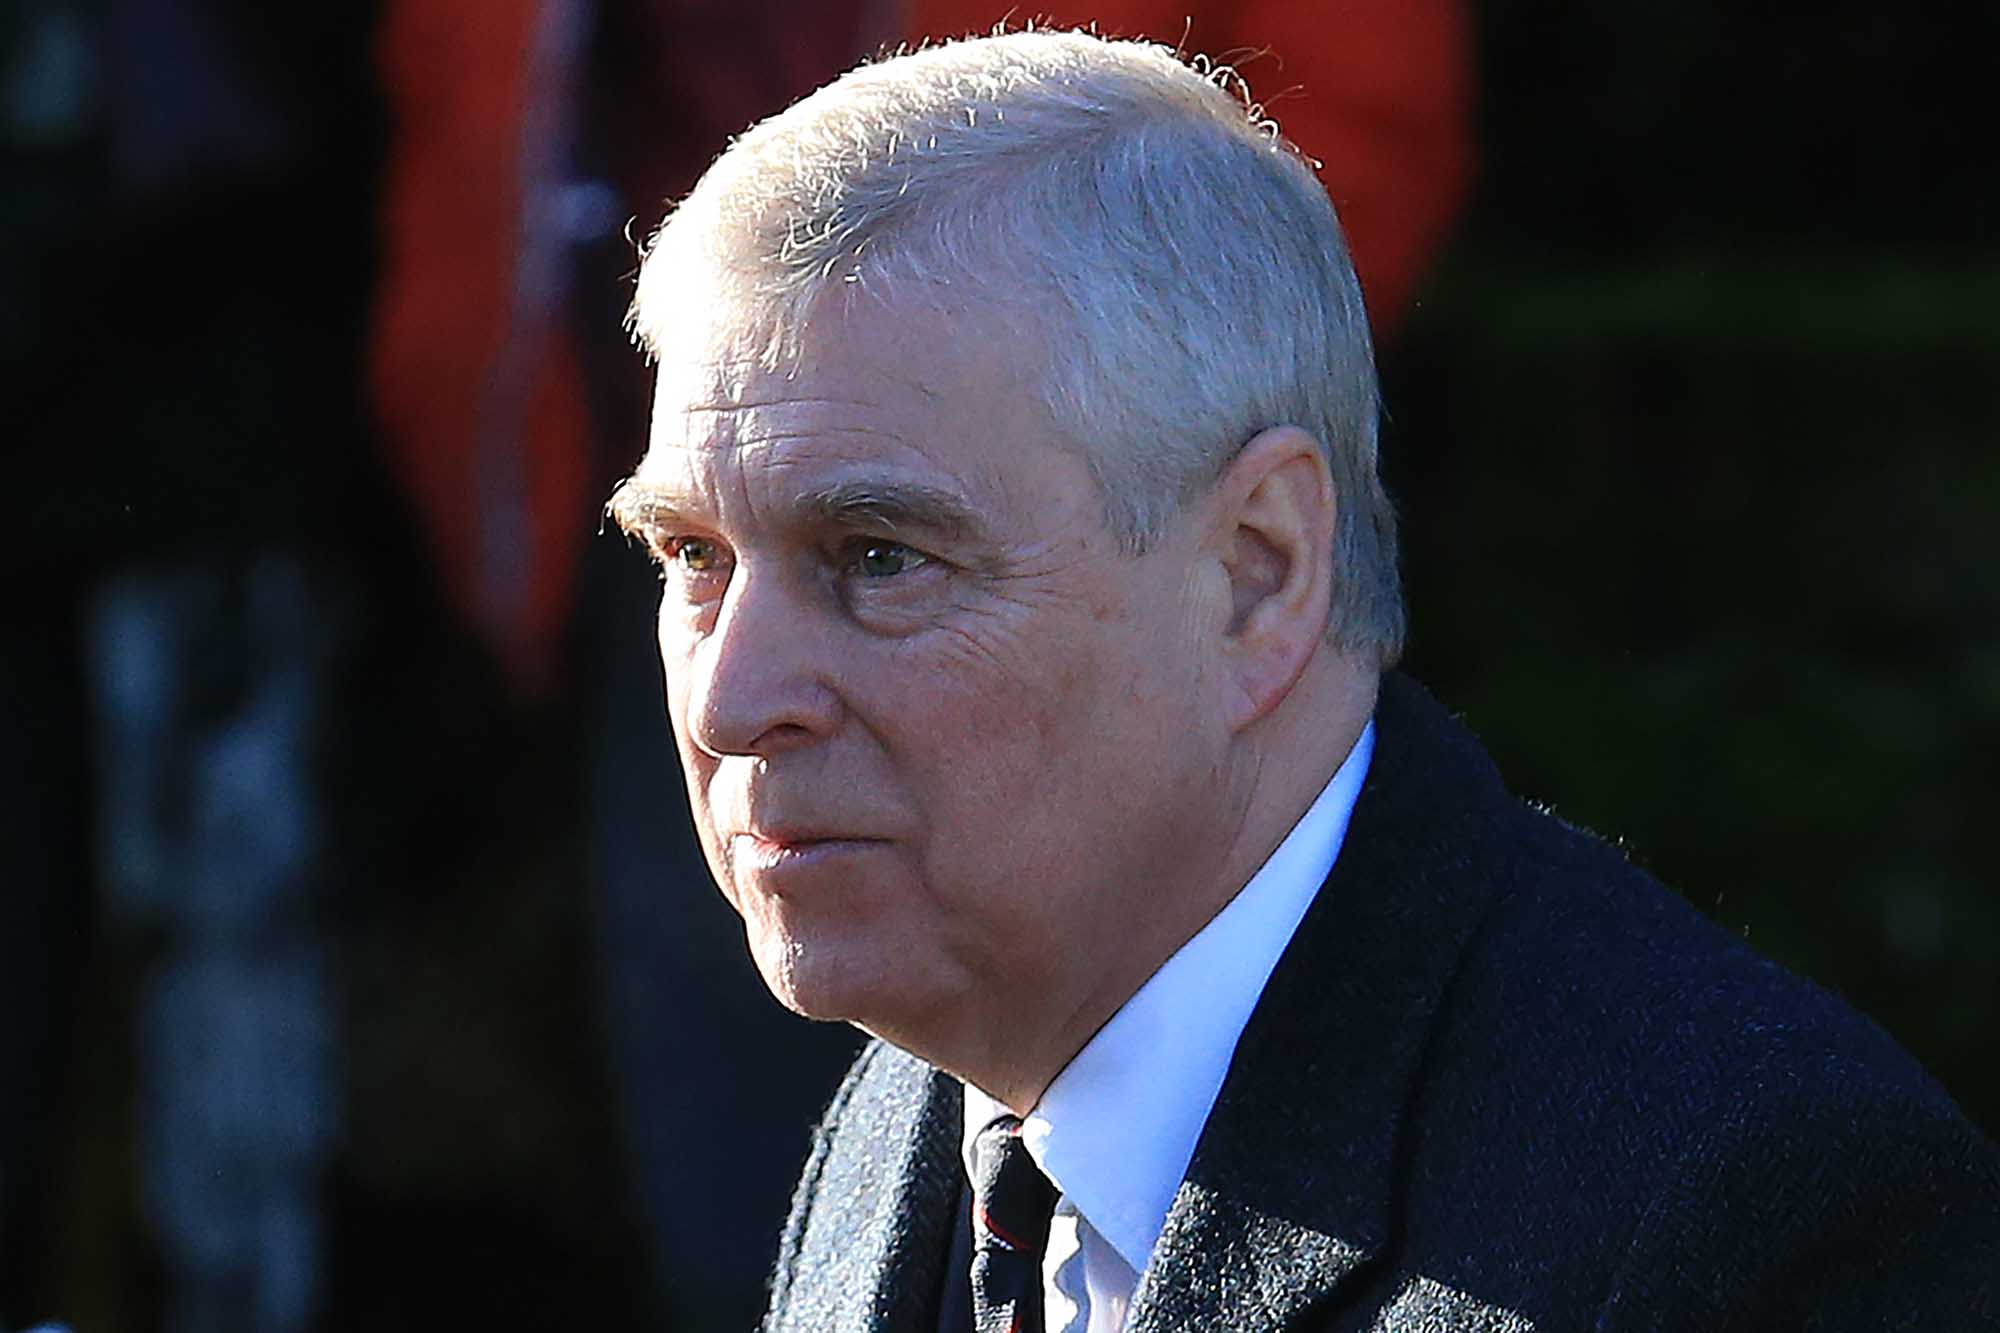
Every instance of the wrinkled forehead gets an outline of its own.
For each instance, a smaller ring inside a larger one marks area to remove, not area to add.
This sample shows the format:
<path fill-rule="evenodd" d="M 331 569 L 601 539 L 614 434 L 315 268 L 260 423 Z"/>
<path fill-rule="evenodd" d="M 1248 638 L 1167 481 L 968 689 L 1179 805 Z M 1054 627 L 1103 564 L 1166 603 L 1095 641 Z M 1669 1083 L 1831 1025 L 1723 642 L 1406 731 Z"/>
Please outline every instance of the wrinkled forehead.
<path fill-rule="evenodd" d="M 1008 509 L 1030 499 L 1036 457 L 1054 443 L 1031 359 L 987 323 L 931 307 L 863 301 L 816 313 L 801 327 L 795 355 L 771 364 L 766 329 L 716 313 L 702 330 L 690 328 L 659 350 L 649 448 L 634 481 L 647 489 L 714 490 L 729 478 L 784 474 L 779 490 L 819 488 L 868 475 L 957 494 L 985 509 Z"/>
<path fill-rule="evenodd" d="M 891 299 L 832 291 L 798 318 L 726 301 L 703 303 L 656 343 L 655 429 L 681 415 L 793 399 L 853 403 L 905 419 L 994 417 L 992 425 L 1049 433 L 1050 422 L 1028 419 L 1041 408 L 1046 341 L 1037 329 L 986 307 L 966 309 L 923 298 Z"/>
<path fill-rule="evenodd" d="M 752 376 L 773 370 L 769 350 L 777 317 L 751 302 L 733 296 L 716 280 L 699 277 L 676 280 L 670 299 L 656 292 L 650 309 L 635 311 L 635 321 L 655 370 L 654 410 L 695 403 L 725 401 L 743 392 Z M 648 268 L 663 262 L 660 255 L 649 259 Z"/>
<path fill-rule="evenodd" d="M 648 455 L 669 450 L 733 453 L 804 441 L 811 437 L 848 438 L 863 453 L 872 437 L 885 447 L 930 436 L 938 419 L 949 417 L 977 386 L 961 384 L 955 359 L 947 354 L 920 361 L 901 345 L 896 326 L 885 321 L 817 321 L 800 332 L 793 352 L 773 356 L 765 331 L 755 323 L 716 318 L 707 328 L 658 349 Z"/>
<path fill-rule="evenodd" d="M 797 388 L 742 349 L 719 345 L 709 349 L 688 347 L 679 354 L 662 355 L 656 364 L 648 442 L 650 451 L 665 447 L 685 447 L 703 442 L 718 431 L 727 432 L 740 412 Z M 730 443 L 727 435 L 716 444 Z"/>

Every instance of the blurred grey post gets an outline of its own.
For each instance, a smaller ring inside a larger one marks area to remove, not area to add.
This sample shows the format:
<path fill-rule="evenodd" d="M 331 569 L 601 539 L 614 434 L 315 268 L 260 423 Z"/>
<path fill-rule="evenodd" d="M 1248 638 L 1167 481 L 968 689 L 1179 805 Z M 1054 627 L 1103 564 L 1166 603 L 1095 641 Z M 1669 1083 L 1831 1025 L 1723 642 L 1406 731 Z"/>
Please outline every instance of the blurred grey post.
<path fill-rule="evenodd" d="M 312 1327 L 321 1302 L 323 1193 L 338 1126 L 337 1008 L 322 912 L 329 849 L 319 765 L 330 721 L 327 700 L 343 619 L 338 599 L 293 553 L 217 554 L 131 567 L 106 580 L 92 608 L 89 654 L 100 791 L 102 889 L 107 921 L 158 941 L 136 1015 L 138 1179 L 167 1285 L 163 1327 L 171 1333 L 235 1329 L 283 1333 Z"/>

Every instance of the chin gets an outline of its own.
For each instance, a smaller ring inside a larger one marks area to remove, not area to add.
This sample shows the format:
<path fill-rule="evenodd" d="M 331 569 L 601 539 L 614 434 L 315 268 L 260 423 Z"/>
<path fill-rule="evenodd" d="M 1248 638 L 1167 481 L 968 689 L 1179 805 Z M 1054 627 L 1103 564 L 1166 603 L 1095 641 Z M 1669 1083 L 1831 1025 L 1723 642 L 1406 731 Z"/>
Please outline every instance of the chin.
<path fill-rule="evenodd" d="M 856 960 L 841 957 L 845 950 L 794 939 L 772 939 L 753 949 L 758 968 L 774 998 L 791 1012 L 816 1021 L 858 1021 L 870 995 L 882 988 L 879 964 L 873 967 L 856 967 Z"/>
<path fill-rule="evenodd" d="M 893 949 L 850 942 L 791 940 L 774 949 L 756 951 L 758 967 L 775 999 L 788 1010 L 812 1021 L 849 1023 L 872 1034 L 908 1031 L 914 1016 L 920 1029 L 923 1015 L 935 1015 L 942 1006 L 912 983 L 907 961 Z"/>

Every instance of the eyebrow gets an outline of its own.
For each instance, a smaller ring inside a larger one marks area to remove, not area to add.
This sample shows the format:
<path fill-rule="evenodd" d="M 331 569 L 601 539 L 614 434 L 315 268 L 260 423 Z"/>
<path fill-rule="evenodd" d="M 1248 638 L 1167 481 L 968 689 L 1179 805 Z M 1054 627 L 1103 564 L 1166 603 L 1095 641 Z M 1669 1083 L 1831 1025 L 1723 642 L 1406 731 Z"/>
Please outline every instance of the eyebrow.
<path fill-rule="evenodd" d="M 873 526 L 893 534 L 922 533 L 960 542 L 982 536 L 987 528 L 973 505 L 955 491 L 899 480 L 854 479 L 834 482 L 797 495 L 792 507 L 806 517 L 848 526 Z M 687 526 L 695 520 L 661 491 L 633 477 L 618 484 L 603 509 L 606 516 L 628 536 L 643 538 L 651 532 Z"/>
<path fill-rule="evenodd" d="M 659 529 L 683 526 L 685 517 L 681 510 L 666 500 L 659 491 L 633 477 L 628 477 L 617 485 L 603 507 L 603 515 L 628 537 L 642 539 Z"/>
<path fill-rule="evenodd" d="M 891 533 L 926 533 L 952 540 L 964 540 L 982 535 L 985 527 L 974 506 L 956 492 L 917 483 L 889 480 L 856 479 L 836 482 L 798 496 L 799 508 L 832 523 L 854 526 L 875 526 Z"/>

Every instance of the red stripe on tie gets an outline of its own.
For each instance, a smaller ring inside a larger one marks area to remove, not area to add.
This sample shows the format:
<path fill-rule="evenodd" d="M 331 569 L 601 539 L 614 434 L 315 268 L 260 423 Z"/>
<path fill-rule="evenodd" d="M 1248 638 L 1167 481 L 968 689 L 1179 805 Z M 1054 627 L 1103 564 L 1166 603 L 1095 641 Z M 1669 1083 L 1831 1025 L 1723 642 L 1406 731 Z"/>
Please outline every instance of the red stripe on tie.
<path fill-rule="evenodd" d="M 998 1225 L 983 1205 L 978 1208 L 979 1218 L 986 1231 L 1008 1249 L 1018 1252 L 1026 1251 L 1029 1247 L 1025 1243 Z"/>

